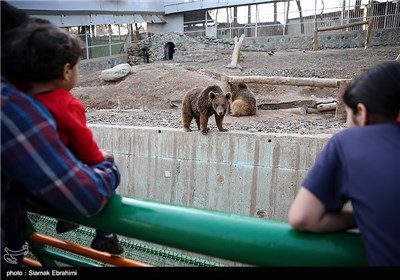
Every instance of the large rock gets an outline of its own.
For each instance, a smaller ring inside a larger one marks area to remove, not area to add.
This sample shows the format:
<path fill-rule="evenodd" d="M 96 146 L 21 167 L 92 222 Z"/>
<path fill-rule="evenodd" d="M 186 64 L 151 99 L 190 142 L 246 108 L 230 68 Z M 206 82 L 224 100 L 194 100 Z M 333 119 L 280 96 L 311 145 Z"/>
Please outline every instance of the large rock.
<path fill-rule="evenodd" d="M 126 76 L 131 72 L 131 68 L 130 64 L 126 63 L 122 63 L 124 64 L 119 64 L 112 68 L 104 70 L 101 73 L 101 78 L 105 81 L 116 81 L 120 80 Z"/>

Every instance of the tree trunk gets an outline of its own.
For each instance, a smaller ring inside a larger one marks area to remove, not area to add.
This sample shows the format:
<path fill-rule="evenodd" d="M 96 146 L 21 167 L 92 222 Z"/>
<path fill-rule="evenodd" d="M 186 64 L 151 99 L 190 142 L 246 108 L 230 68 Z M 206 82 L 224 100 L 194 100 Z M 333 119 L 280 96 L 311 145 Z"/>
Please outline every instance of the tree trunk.
<path fill-rule="evenodd" d="M 302 13 L 302 9 L 301 5 L 300 0 L 296 0 L 297 5 L 298 7 L 300 20 L 301 26 L 301 34 L 304 34 L 304 21 Z"/>
<path fill-rule="evenodd" d="M 235 44 L 232 56 L 231 64 L 230 64 L 225 67 L 230 68 L 237 68 L 241 69 L 241 66 L 238 64 L 240 59 L 240 49 L 245 36 L 245 34 L 242 34 L 239 40 L 238 40 L 236 35 L 234 39 L 235 43 Z"/>
<path fill-rule="evenodd" d="M 287 4 L 286 15 L 285 30 L 285 35 L 288 35 L 288 29 L 289 17 L 288 19 L 290 6 L 290 1 L 288 1 Z"/>
<path fill-rule="evenodd" d="M 325 5 L 324 7 L 324 2 L 325 1 L 321 0 L 322 6 L 321 13 L 320 14 L 320 18 L 321 26 L 324 21 L 324 9 Z"/>
<path fill-rule="evenodd" d="M 251 37 L 251 28 L 250 28 L 252 20 L 251 22 L 251 5 L 246 6 L 248 7 L 248 12 L 247 16 L 248 20 L 247 21 L 248 25 L 246 31 L 247 37 Z"/>

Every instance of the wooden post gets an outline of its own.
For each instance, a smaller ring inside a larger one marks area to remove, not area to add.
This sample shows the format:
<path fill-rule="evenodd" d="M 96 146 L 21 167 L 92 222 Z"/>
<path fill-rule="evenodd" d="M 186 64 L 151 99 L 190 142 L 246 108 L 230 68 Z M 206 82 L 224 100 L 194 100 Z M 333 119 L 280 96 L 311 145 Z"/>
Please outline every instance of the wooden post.
<path fill-rule="evenodd" d="M 315 52 L 318 48 L 318 29 L 316 29 L 318 28 L 314 29 L 313 38 L 313 49 Z"/>
<path fill-rule="evenodd" d="M 367 29 L 365 43 L 365 49 L 369 48 L 370 46 L 370 40 L 372 29 L 373 23 L 372 25 L 372 20 L 369 20 L 367 25 Z"/>
<path fill-rule="evenodd" d="M 339 121 L 345 122 L 346 121 L 346 117 L 345 108 L 342 97 L 346 89 L 351 82 L 351 80 L 341 80 L 340 82 L 339 91 L 339 95 L 337 99 L 337 103 L 335 115 L 335 119 Z"/>

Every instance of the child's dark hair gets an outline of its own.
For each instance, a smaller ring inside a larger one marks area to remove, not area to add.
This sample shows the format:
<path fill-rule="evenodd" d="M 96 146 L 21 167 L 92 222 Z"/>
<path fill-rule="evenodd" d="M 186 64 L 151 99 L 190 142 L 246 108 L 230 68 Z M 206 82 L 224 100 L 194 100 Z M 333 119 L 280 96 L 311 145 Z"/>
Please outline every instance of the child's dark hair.
<path fill-rule="evenodd" d="M 53 80 L 62 77 L 65 64 L 69 63 L 72 68 L 77 64 L 83 52 L 83 43 L 75 34 L 70 34 L 66 31 L 49 22 L 37 20 L 33 20 L 15 30 L 15 36 L 10 40 L 8 45 L 2 55 L 2 60 L 5 62 L 2 69 L 10 79 L 16 82 L 41 82 Z"/>
<path fill-rule="evenodd" d="M 388 61 L 376 65 L 360 75 L 347 87 L 343 96 L 343 101 L 356 115 L 357 111 L 357 104 L 360 103 L 364 104 L 367 109 L 369 122 L 371 123 L 390 120 L 395 120 L 400 111 L 400 62 L 394 61 Z"/>

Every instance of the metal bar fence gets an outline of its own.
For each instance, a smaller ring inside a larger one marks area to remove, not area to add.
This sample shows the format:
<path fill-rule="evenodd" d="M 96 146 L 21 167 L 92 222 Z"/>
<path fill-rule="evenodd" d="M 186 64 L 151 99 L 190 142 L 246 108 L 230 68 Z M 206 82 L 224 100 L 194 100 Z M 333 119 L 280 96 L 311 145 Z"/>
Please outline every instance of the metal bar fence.
<path fill-rule="evenodd" d="M 222 8 L 214 10 L 207 10 L 203 20 L 198 20 L 198 15 L 196 11 L 190 12 L 185 15 L 188 20 L 184 22 L 184 33 L 189 36 L 208 36 L 213 33 L 216 27 L 216 37 L 221 38 L 227 38 L 231 39 L 244 33 L 248 37 L 284 35 L 313 34 L 314 28 L 336 26 L 373 19 L 374 24 L 373 29 L 388 29 L 400 27 L 400 1 L 390 1 L 372 2 L 367 0 L 357 1 L 348 0 L 346 5 L 341 5 L 325 7 L 318 1 L 301 1 L 304 6 L 302 10 L 302 20 L 299 16 L 298 6 L 292 0 L 270 3 L 249 5 L 234 7 Z M 363 26 L 356 26 L 345 30 L 361 30 Z M 197 17 L 197 21 L 190 21 L 192 17 Z"/>

